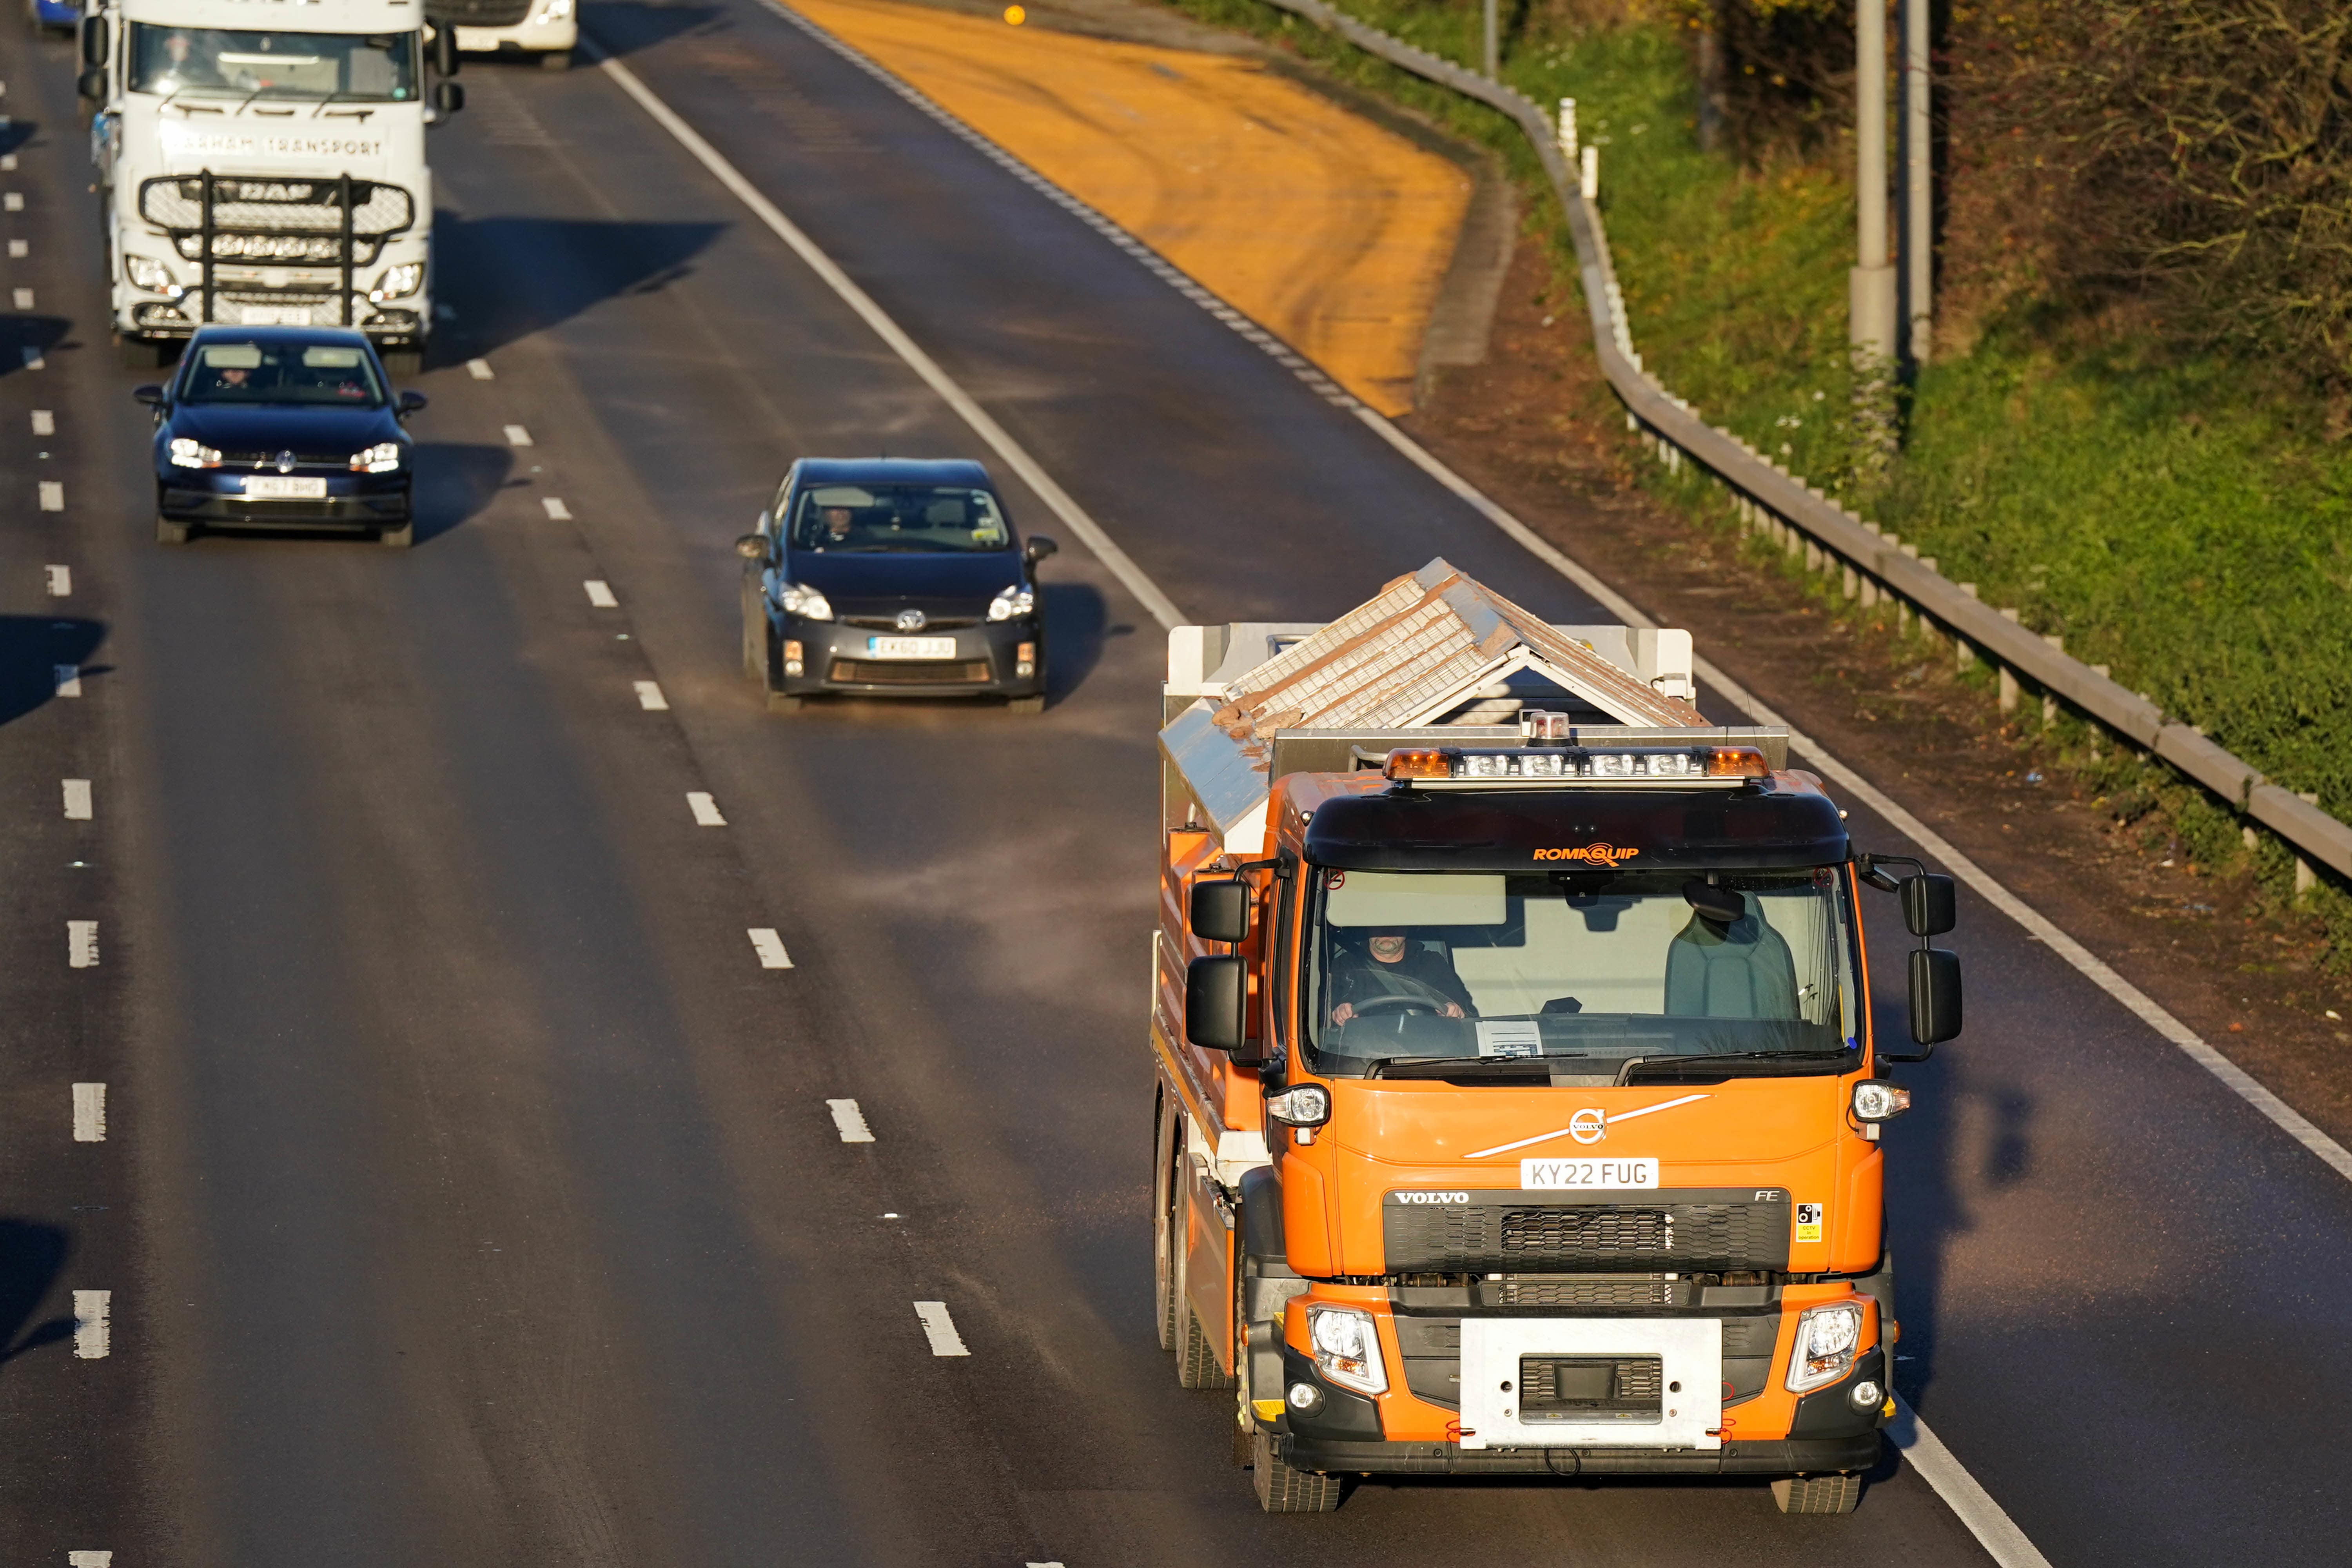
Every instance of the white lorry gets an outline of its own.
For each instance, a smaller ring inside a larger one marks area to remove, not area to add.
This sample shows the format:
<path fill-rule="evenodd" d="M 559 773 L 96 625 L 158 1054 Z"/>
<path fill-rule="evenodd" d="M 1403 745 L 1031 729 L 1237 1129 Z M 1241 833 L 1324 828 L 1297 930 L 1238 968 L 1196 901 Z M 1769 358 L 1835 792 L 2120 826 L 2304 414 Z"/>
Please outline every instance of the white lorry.
<path fill-rule="evenodd" d="M 535 59 L 541 69 L 569 69 L 578 40 L 577 0 L 432 0 L 429 14 L 434 24 L 452 26 L 461 53 L 494 55 L 511 59 Z"/>
<path fill-rule="evenodd" d="M 208 322 L 357 327 L 375 342 L 396 374 L 418 370 L 432 325 L 432 183 L 424 146 L 425 127 L 461 108 L 453 29 L 436 36 L 429 63 L 424 0 L 93 0 L 82 20 L 80 95 L 95 108 L 90 130 L 111 275 L 113 334 L 128 364 L 167 363 L 194 329 Z M 427 89 L 428 62 L 443 79 Z"/>

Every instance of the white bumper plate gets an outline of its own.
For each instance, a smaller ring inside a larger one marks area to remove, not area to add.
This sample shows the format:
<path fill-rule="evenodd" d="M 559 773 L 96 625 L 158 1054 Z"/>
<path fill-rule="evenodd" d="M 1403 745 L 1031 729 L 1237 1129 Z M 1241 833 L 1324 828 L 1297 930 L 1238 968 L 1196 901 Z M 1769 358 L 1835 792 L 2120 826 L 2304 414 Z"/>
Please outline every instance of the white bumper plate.
<path fill-rule="evenodd" d="M 1461 1445 L 1464 1449 L 1534 1447 L 1624 1447 L 1716 1450 L 1721 1447 L 1722 1328 L 1718 1319 L 1507 1319 L 1465 1318 L 1461 1324 Z M 1518 1397 L 1523 1356 L 1656 1356 L 1662 1363 L 1659 1407 L 1654 1417 L 1598 1419 L 1523 1418 Z"/>

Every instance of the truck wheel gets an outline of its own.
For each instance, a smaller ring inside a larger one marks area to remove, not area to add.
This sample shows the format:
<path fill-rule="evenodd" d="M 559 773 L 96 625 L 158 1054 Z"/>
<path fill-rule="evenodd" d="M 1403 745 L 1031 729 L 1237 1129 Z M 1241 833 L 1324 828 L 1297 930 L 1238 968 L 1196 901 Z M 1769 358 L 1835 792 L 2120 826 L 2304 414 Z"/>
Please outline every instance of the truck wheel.
<path fill-rule="evenodd" d="M 1046 705 L 1044 695 L 1010 699 L 1005 705 L 1009 712 L 1018 714 L 1041 714 Z"/>
<path fill-rule="evenodd" d="M 1177 1121 L 1162 1088 L 1156 1097 L 1154 1123 L 1153 1236 L 1156 1333 L 1160 1349 L 1169 1351 L 1176 1342 L 1175 1289 L 1171 1247 L 1173 1170 L 1171 1137 Z"/>
<path fill-rule="evenodd" d="M 1340 1477 L 1293 1468 L 1274 1454 L 1270 1438 L 1262 1429 L 1253 1434 L 1252 1470 L 1254 1486 L 1263 1511 L 1269 1513 L 1326 1513 L 1337 1510 L 1342 1500 L 1343 1482 Z"/>
<path fill-rule="evenodd" d="M 553 71 L 564 71 L 571 68 L 572 61 L 572 53 L 567 49 L 544 52 L 538 58 L 541 69 Z"/>
<path fill-rule="evenodd" d="M 159 514 L 156 522 L 156 540 L 159 544 L 169 545 L 182 545 L 187 542 L 191 531 L 190 524 L 173 521 Z"/>
<path fill-rule="evenodd" d="M 1190 1389 L 1216 1390 L 1232 1388 L 1234 1379 L 1217 1365 L 1213 1339 L 1188 1300 L 1180 1300 L 1178 1306 L 1182 1326 L 1178 1346 L 1178 1380 L 1181 1386 Z"/>
<path fill-rule="evenodd" d="M 422 348 L 383 350 L 380 355 L 386 373 L 392 376 L 406 378 L 420 374 L 424 368 L 424 353 Z"/>
<path fill-rule="evenodd" d="M 1847 1514 L 1855 1510 L 1863 1491 L 1863 1477 L 1853 1474 L 1834 1474 L 1785 1479 L 1771 1482 L 1770 1489 L 1779 1510 L 1785 1514 Z"/>
<path fill-rule="evenodd" d="M 380 543 L 389 548 L 404 549 L 413 547 L 415 537 L 415 525 L 413 521 L 394 528 L 388 528 L 379 531 L 378 539 Z"/>
<path fill-rule="evenodd" d="M 770 690 L 766 695 L 766 710 L 772 713 L 788 713 L 800 711 L 804 705 L 804 698 Z"/>

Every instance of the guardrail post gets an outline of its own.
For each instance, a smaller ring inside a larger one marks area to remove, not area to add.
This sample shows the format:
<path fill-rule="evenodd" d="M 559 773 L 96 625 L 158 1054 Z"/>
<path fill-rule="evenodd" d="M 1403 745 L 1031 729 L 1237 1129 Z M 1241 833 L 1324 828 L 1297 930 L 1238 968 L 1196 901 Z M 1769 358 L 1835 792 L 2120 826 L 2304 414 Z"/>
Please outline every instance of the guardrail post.
<path fill-rule="evenodd" d="M 1954 636 L 1957 668 L 1964 671 L 1975 663 L 1975 649 L 1955 628 Z M 1961 591 L 1972 598 L 1979 597 L 1978 584 L 1971 583 L 1962 583 L 1958 585 Z"/>
<path fill-rule="evenodd" d="M 2006 665 L 2000 665 L 1999 669 L 1999 710 L 2003 712 L 2013 712 L 2018 705 L 2020 689 L 2015 672 Z M 2002 617 L 2013 623 L 2020 622 L 2020 611 L 2013 607 L 2004 607 L 2000 612 Z"/>
<path fill-rule="evenodd" d="M 2298 853 L 2294 858 L 2294 898 L 2298 901 L 2316 885 L 2315 869 Z M 2298 797 L 2308 804 L 2317 805 L 2317 792 L 2298 792 Z"/>
<path fill-rule="evenodd" d="M 1855 568 L 1850 562 L 1842 565 L 1843 592 L 1844 597 L 1851 600 L 1857 596 L 1859 590 L 1859 578 Z"/>
<path fill-rule="evenodd" d="M 2045 688 L 2042 699 L 2042 721 L 2045 727 L 2054 724 L 2058 710 L 2058 702 L 2054 694 Z M 2059 634 L 2043 634 L 2043 640 L 2055 651 L 2063 652 L 2063 636 Z"/>
<path fill-rule="evenodd" d="M 1573 98 L 1560 98 L 1557 125 L 1558 143 L 1564 159 L 1572 166 L 1576 166 L 1580 159 L 1577 121 L 1577 100 Z"/>
<path fill-rule="evenodd" d="M 1580 189 L 1583 199 L 1589 202 L 1597 200 L 1599 190 L 1599 152 L 1597 146 L 1587 144 L 1580 149 Z"/>

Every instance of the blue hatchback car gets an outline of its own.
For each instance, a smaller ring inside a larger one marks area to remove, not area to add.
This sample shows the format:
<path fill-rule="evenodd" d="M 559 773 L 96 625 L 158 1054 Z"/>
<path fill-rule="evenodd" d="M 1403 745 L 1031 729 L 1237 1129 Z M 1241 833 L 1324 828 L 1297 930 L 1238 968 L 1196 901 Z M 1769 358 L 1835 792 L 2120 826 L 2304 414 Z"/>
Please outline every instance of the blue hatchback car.
<path fill-rule="evenodd" d="M 26 0 L 26 23 L 29 30 L 37 36 L 50 31 L 73 32 L 81 19 L 81 6 L 78 0 Z"/>
<path fill-rule="evenodd" d="M 157 411 L 152 457 L 157 489 L 158 542 L 184 543 L 194 528 L 364 531 L 399 548 L 413 543 L 412 488 L 414 444 L 401 423 L 426 402 L 415 391 L 394 395 L 376 353 L 363 333 L 344 330 L 207 326 L 194 333 L 170 385 L 140 387 L 133 395 Z"/>

